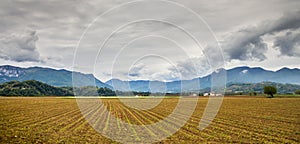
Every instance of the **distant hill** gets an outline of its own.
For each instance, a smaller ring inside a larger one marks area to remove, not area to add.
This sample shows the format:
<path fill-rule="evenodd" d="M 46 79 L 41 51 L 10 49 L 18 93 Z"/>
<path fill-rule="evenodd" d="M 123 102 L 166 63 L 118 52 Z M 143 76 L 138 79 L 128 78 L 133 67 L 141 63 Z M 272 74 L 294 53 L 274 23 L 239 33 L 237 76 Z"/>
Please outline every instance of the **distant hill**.
<path fill-rule="evenodd" d="M 117 79 L 112 79 L 106 82 L 106 84 L 113 86 L 116 90 L 129 91 L 129 90 L 146 92 L 147 91 L 158 92 L 156 91 L 164 90 L 161 92 L 174 92 L 187 91 L 191 91 L 208 88 L 211 86 L 211 74 L 203 77 L 197 78 L 191 80 L 175 81 L 170 82 L 150 81 L 145 80 L 141 81 L 142 80 L 132 81 L 124 81 Z M 277 71 L 270 71 L 257 67 L 253 68 L 247 67 L 237 67 L 232 69 L 226 70 L 227 78 L 227 84 L 242 83 L 261 83 L 266 81 L 271 82 L 285 84 L 293 84 L 300 85 L 300 69 L 295 69 L 283 68 Z"/>
<path fill-rule="evenodd" d="M 54 86 L 60 86 L 58 87 L 65 86 L 72 86 L 72 72 L 67 70 L 61 69 L 63 70 L 54 70 L 56 69 L 37 67 L 23 68 L 7 65 L 3 65 L 5 66 L 0 66 L 0 84 L 6 82 L 12 81 L 14 80 L 18 81 L 35 80 Z M 95 78 L 92 74 L 85 74 L 78 72 L 74 72 L 75 75 L 80 78 L 80 84 L 76 86 L 88 86 L 95 81 L 97 87 L 105 87 L 110 88 L 112 87 L 108 85 Z"/>
<path fill-rule="evenodd" d="M 285 84 L 270 82 L 261 82 L 259 83 L 233 83 L 227 84 L 227 88 L 226 88 L 227 93 L 247 93 L 255 92 L 258 93 L 263 93 L 264 86 L 273 86 L 277 88 L 277 93 L 282 94 L 291 94 L 295 92 L 296 90 L 300 90 L 300 85 L 290 84 Z"/>
<path fill-rule="evenodd" d="M 259 67 L 250 68 L 248 67 L 239 67 L 228 70 L 227 71 L 227 83 L 257 83 L 267 81 L 279 83 L 283 83 L 296 84 L 300 85 L 300 69 L 296 69 L 283 68 L 277 71 L 271 71 L 263 69 Z"/>
<path fill-rule="evenodd" d="M 199 81 L 198 79 L 179 81 L 168 82 L 154 81 L 143 80 L 131 81 L 124 81 L 117 79 L 112 79 L 108 81 L 107 80 L 106 84 L 111 85 L 115 90 L 124 91 L 128 91 L 147 92 L 165 92 L 176 93 L 181 91 L 188 91 L 197 90 L 199 89 L 198 84 L 199 86 Z M 211 86 L 210 85 L 210 81 L 207 78 L 205 85 L 201 85 L 200 89 Z M 182 85 L 182 89 L 181 87 Z"/>
<path fill-rule="evenodd" d="M 0 85 L 0 96 L 72 96 L 73 94 L 74 93 L 70 90 L 62 88 L 51 86 L 41 82 L 33 80 L 29 80 L 27 81 L 20 82 L 18 81 L 12 81 L 1 84 Z"/>
<path fill-rule="evenodd" d="M 162 92 L 177 93 L 183 91 L 196 91 L 200 89 L 208 89 L 211 85 L 211 75 L 203 76 L 205 77 L 195 78 L 191 80 L 187 80 L 167 82 L 157 81 L 140 80 L 134 81 L 125 81 L 117 79 L 112 79 L 104 83 L 97 79 L 91 74 L 85 74 L 78 72 L 74 72 L 79 79 L 78 87 L 85 86 L 91 86 L 91 83 L 96 82 L 96 86 L 100 88 L 107 88 L 122 91 L 151 92 Z M 266 82 L 266 81 L 271 82 L 285 84 L 293 84 L 300 85 L 300 69 L 295 69 L 283 68 L 277 71 L 271 71 L 267 70 L 257 67 L 252 68 L 248 67 L 237 67 L 232 69 L 226 70 L 227 78 L 227 87 L 230 84 L 238 84 L 245 83 L 252 84 Z M 17 81 L 36 80 L 45 83 L 49 85 L 61 87 L 66 86 L 72 86 L 72 71 L 64 70 L 54 70 L 56 69 L 37 67 L 23 68 L 7 65 L 3 65 L 5 66 L 0 66 L 0 84 L 3 83 L 15 80 Z"/>

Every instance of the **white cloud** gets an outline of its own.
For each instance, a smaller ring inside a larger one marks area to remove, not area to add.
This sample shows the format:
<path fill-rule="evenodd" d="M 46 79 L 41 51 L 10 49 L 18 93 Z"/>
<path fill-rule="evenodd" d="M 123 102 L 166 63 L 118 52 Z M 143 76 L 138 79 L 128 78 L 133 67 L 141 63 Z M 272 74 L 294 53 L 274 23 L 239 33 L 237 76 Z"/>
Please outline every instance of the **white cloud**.
<path fill-rule="evenodd" d="M 38 42 L 38 37 L 36 33 L 36 31 L 28 31 L 23 34 L 13 34 L 6 36 L 2 37 L 0 40 L 0 58 L 7 60 L 15 61 L 18 62 L 31 61 L 36 62 L 40 61 L 40 54 L 37 50 L 36 45 L 37 40 Z"/>
<path fill-rule="evenodd" d="M 226 50 L 225 56 L 230 59 L 229 66 L 250 65 L 262 66 L 266 68 L 277 68 L 281 65 L 294 66 L 296 68 L 299 55 L 298 51 L 297 36 L 299 33 L 293 30 L 299 27 L 299 12 L 300 2 L 292 0 L 270 0 L 262 1 L 258 0 L 248 1 L 227 0 L 219 1 L 194 0 L 192 1 L 176 1 L 193 10 L 199 14 L 207 23 L 212 29 L 222 43 L 222 47 Z M 0 32 L 1 34 L 0 39 L 8 43 L 0 45 L 10 46 L 16 48 L 11 50 L 3 47 L 0 50 L 0 64 L 12 64 L 20 66 L 30 66 L 34 65 L 58 68 L 71 68 L 74 50 L 82 33 L 90 22 L 99 15 L 118 4 L 130 1 L 131 0 L 107 0 L 75 1 L 71 0 L 61 1 L 57 0 L 47 1 L 30 0 L 26 1 L 20 0 L 2 0 L 0 3 Z M 127 49 L 125 56 L 119 59 L 119 63 L 116 67 L 116 73 L 127 76 L 128 72 L 128 68 L 133 62 L 132 58 L 139 58 L 132 55 L 141 56 L 150 51 L 148 47 L 154 47 L 158 49 L 154 52 L 159 52 L 170 59 L 174 65 L 156 65 L 160 70 L 154 66 L 150 66 L 147 71 L 147 66 L 142 70 L 136 71 L 141 73 L 139 78 L 163 79 L 168 80 L 178 78 L 180 72 L 186 79 L 191 78 L 196 74 L 190 61 L 201 61 L 203 54 L 201 50 L 181 33 L 174 33 L 175 28 L 162 24 L 157 24 L 143 23 L 146 25 L 133 25 L 120 33 L 119 37 L 110 45 L 112 49 L 103 50 L 101 55 L 102 63 L 96 63 L 95 75 L 100 79 L 104 81 L 110 79 L 109 74 L 111 70 L 110 63 L 116 54 L 115 47 L 126 43 L 132 38 L 147 35 L 149 31 L 152 34 L 163 34 L 169 38 L 179 43 L 183 48 L 171 44 L 168 40 L 148 39 L 137 41 Z M 101 24 L 98 29 L 94 29 L 94 35 L 88 38 L 89 41 L 96 41 L 96 43 L 91 43 L 82 49 L 83 64 L 88 66 L 81 65 L 75 69 L 87 73 L 93 73 L 93 69 L 96 53 L 88 54 L 94 49 L 98 50 L 101 43 L 100 39 L 113 30 L 115 24 L 138 17 L 146 16 L 149 14 L 162 17 L 184 27 L 187 30 L 197 37 L 202 40 L 201 44 L 205 47 L 203 52 L 211 57 L 210 60 L 222 58 L 216 54 L 216 48 L 210 44 L 212 39 L 209 35 L 209 31 L 205 30 L 204 25 L 199 25 L 192 15 L 177 9 L 161 8 L 154 5 L 148 5 L 147 10 L 140 7 L 131 7 L 131 12 L 137 15 L 130 15 L 127 13 L 116 13 L 115 17 L 108 17 L 108 19 L 102 19 L 96 24 Z M 196 68 L 205 68 L 197 70 L 199 75 L 204 75 L 208 67 L 201 62 Z M 24 35 L 23 30 L 29 28 L 34 30 L 36 36 Z M 280 37 L 276 33 L 283 30 L 289 30 L 291 34 L 288 34 L 284 37 Z M 273 39 L 266 41 L 263 37 L 275 34 Z M 28 44 L 29 49 L 23 48 L 26 44 L 25 39 L 32 40 Z M 270 48 L 274 49 L 275 53 L 270 53 Z M 279 53 L 283 58 L 277 58 Z M 148 11 L 149 13 L 139 12 L 141 11 Z M 287 12 L 295 9 L 295 11 L 288 13 Z M 38 36 L 38 41 L 33 38 Z M 274 43 L 275 50 L 271 45 Z M 175 70 L 175 65 L 179 70 Z M 150 70 L 155 68 L 155 72 Z M 283 14 L 282 18 L 278 17 Z M 25 43 L 20 46 L 21 42 Z"/>
<path fill-rule="evenodd" d="M 243 74 L 245 74 L 249 71 L 247 70 L 242 70 L 241 73 Z"/>

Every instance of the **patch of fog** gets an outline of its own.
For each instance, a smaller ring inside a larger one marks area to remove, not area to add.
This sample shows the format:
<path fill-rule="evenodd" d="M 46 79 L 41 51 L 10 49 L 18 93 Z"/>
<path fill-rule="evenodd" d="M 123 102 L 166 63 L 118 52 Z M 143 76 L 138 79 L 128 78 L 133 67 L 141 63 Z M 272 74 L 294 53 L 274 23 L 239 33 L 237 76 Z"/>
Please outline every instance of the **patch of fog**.
<path fill-rule="evenodd" d="M 245 70 L 241 71 L 242 74 L 246 74 L 248 71 L 249 70 Z"/>

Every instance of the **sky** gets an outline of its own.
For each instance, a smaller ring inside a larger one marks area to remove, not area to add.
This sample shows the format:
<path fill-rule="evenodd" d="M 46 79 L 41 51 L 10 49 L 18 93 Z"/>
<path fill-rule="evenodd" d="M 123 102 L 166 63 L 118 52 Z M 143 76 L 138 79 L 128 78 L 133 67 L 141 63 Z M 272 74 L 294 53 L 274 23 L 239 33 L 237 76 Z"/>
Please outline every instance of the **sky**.
<path fill-rule="evenodd" d="M 228 69 L 239 66 L 260 67 L 269 70 L 277 70 L 284 67 L 295 68 L 300 68 L 300 0 L 254 0 L 250 1 L 232 0 L 221 0 L 217 1 L 201 0 L 174 1 L 160 0 L 92 0 L 88 1 L 70 0 L 49 0 L 45 1 L 35 0 L 0 0 L 0 65 L 11 65 L 23 67 L 38 66 L 71 70 L 87 73 L 93 73 L 99 80 L 106 81 L 112 78 L 117 78 L 125 80 L 132 80 L 145 79 L 167 81 L 182 79 L 189 79 L 206 75 L 220 68 Z"/>

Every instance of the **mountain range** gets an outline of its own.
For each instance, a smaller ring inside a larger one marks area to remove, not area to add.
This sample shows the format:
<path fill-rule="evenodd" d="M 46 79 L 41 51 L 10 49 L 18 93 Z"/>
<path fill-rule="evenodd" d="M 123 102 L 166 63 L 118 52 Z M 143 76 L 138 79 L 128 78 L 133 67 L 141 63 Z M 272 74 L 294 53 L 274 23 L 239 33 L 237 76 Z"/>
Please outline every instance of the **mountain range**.
<path fill-rule="evenodd" d="M 38 81 L 54 86 L 62 87 L 63 86 L 72 86 L 72 75 L 72 71 L 65 70 L 63 69 L 59 70 L 48 68 L 38 67 L 34 67 L 24 68 L 7 65 L 3 65 L 5 66 L 0 66 L 0 84 L 3 83 L 11 81 L 19 81 L 34 80 Z M 88 86 L 95 82 L 97 87 L 102 87 L 113 88 L 97 79 L 91 74 L 85 74 L 78 72 L 74 72 L 73 74 L 76 74 L 77 78 L 79 78 L 81 83 L 76 86 Z"/>
<path fill-rule="evenodd" d="M 97 87 L 104 87 L 116 90 L 122 91 L 159 92 L 173 92 L 188 91 L 192 91 L 209 88 L 211 84 L 211 75 L 206 76 L 187 80 L 167 82 L 157 81 L 140 80 L 132 81 L 125 81 L 117 79 L 112 79 L 104 83 L 97 79 L 94 75 L 90 74 L 85 74 L 78 72 L 74 72 L 80 79 L 80 85 L 76 86 L 88 86 L 95 80 Z M 226 70 L 227 78 L 227 85 L 233 84 L 270 82 L 286 84 L 293 84 L 300 85 L 300 69 L 295 68 L 293 69 L 287 68 L 283 68 L 277 71 L 271 71 L 258 67 L 251 68 L 249 67 L 237 67 L 230 69 Z M 72 71 L 64 70 L 65 69 L 58 70 L 49 68 L 35 67 L 23 68 L 7 65 L 3 65 L 5 66 L 0 66 L 0 83 L 8 82 L 14 80 L 18 81 L 35 80 L 40 81 L 53 86 L 72 86 Z M 200 87 L 197 85 L 200 84 Z"/>
<path fill-rule="evenodd" d="M 300 85 L 300 69 L 296 69 L 283 68 L 277 71 L 271 71 L 263 69 L 259 67 L 249 68 L 251 67 L 237 67 L 232 69 L 226 70 L 226 76 L 227 74 L 226 81 L 227 85 L 233 84 L 244 83 L 253 83 L 270 82 L 286 84 L 293 84 Z M 117 79 L 112 79 L 106 82 L 106 84 L 110 85 L 119 90 L 124 91 L 128 90 L 137 91 L 145 91 L 160 92 L 164 89 L 164 92 L 172 92 L 189 91 L 193 91 L 201 89 L 209 88 L 211 85 L 211 81 L 212 75 L 208 75 L 206 76 L 197 78 L 190 80 L 174 81 L 170 82 L 152 81 L 143 80 L 131 81 L 124 81 Z"/>

